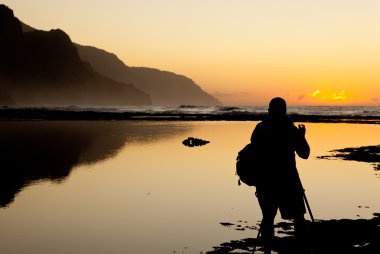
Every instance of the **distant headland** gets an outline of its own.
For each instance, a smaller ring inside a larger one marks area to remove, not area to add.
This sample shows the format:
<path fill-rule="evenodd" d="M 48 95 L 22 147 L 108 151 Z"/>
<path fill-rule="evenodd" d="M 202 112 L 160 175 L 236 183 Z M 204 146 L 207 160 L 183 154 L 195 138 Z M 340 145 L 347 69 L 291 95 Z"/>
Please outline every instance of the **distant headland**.
<path fill-rule="evenodd" d="M 23 23 L 14 15 L 12 10 L 4 5 L 0 5 L 0 105 L 5 106 L 41 107 L 74 106 L 94 106 L 101 107 L 139 105 L 178 105 L 182 104 L 203 105 L 222 105 L 219 101 L 204 91 L 190 79 L 184 76 L 149 68 L 140 68 L 128 67 L 114 55 L 94 47 L 82 46 L 73 43 L 70 38 L 64 31 L 57 29 L 46 31 L 37 30 Z"/>

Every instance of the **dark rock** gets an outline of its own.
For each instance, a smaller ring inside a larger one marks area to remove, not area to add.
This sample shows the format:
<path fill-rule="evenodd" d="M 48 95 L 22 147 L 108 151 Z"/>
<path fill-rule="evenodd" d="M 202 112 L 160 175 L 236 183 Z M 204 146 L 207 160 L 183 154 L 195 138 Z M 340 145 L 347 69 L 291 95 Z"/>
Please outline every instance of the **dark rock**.
<path fill-rule="evenodd" d="M 331 155 L 320 156 L 316 158 L 323 159 L 330 159 L 335 158 L 339 159 L 355 161 L 372 163 L 374 166 L 375 170 L 379 170 L 380 168 L 380 145 L 376 146 L 368 146 L 352 148 L 347 148 L 334 150 L 330 151 Z"/>
<path fill-rule="evenodd" d="M 205 145 L 211 142 L 204 140 L 192 137 L 189 137 L 182 142 L 183 144 L 184 145 L 188 147 L 201 146 Z"/>

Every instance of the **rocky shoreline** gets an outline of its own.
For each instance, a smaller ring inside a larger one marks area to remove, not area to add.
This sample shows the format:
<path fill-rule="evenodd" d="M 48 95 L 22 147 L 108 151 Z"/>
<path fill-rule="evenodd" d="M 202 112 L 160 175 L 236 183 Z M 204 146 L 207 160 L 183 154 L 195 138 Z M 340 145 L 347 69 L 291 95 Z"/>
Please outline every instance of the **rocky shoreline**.
<path fill-rule="evenodd" d="M 347 148 L 334 150 L 330 151 L 331 155 L 320 156 L 317 158 L 322 159 L 339 159 L 370 163 L 373 165 L 375 170 L 380 170 L 380 145 L 376 145 L 378 146 L 367 146 L 351 148 Z"/>
<path fill-rule="evenodd" d="M 380 253 L 380 222 L 380 214 L 375 212 L 373 219 L 363 219 L 351 220 L 347 219 L 335 220 L 319 220 L 314 223 L 309 222 L 309 235 L 310 247 L 314 254 L 334 254 L 338 253 L 353 254 L 375 254 Z M 260 242 L 255 238 L 246 238 L 248 239 L 236 240 L 221 244 L 210 251 L 206 253 L 211 254 L 234 253 L 252 253 L 253 246 L 257 244 L 257 253 L 261 253 L 261 249 Z M 295 254 L 295 247 L 292 224 L 283 222 L 276 225 L 276 230 L 284 236 L 276 237 L 273 250 L 280 254 Z M 231 227 L 235 230 L 253 230 L 258 228 L 241 225 L 237 225 L 230 223 L 224 223 L 223 226 Z M 258 233 L 252 231 L 253 236 Z"/>

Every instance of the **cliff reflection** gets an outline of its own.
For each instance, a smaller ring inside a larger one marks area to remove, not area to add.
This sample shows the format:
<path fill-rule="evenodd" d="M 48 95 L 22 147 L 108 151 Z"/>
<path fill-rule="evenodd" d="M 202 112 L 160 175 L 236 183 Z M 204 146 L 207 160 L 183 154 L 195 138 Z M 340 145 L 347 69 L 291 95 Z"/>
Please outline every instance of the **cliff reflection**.
<path fill-rule="evenodd" d="M 17 193 L 27 186 L 34 182 L 42 180 L 50 180 L 59 183 L 69 175 L 74 166 L 94 163 L 113 156 L 126 144 L 132 142 L 153 142 L 160 139 L 189 131 L 189 126 L 159 124 L 144 122 L 117 122 L 95 121 L 86 122 L 54 121 L 17 121 L 15 122 L 1 122 L 0 127 L 0 207 L 5 207 L 13 201 Z"/>

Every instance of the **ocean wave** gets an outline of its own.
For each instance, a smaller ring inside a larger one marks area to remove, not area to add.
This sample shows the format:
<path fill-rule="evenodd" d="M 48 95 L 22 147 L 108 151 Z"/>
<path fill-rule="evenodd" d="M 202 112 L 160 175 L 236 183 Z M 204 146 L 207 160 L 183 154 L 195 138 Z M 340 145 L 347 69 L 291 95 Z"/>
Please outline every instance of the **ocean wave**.
<path fill-rule="evenodd" d="M 267 107 L 261 106 L 253 106 L 249 107 L 237 106 L 203 106 L 182 105 L 178 106 L 137 106 L 115 107 L 79 107 L 75 106 L 57 107 L 52 108 L 48 107 L 2 107 L 1 110 L 32 110 L 70 112 L 83 112 L 114 113 L 138 115 L 176 115 L 191 115 L 218 116 L 253 116 L 257 115 L 262 116 L 267 114 Z M 348 117 L 353 118 L 380 117 L 380 106 L 333 107 L 329 106 L 301 106 L 290 106 L 287 113 L 291 116 L 307 116 L 330 117 L 336 117 L 343 118 Z"/>

